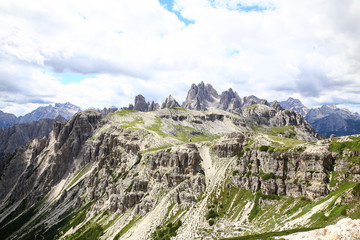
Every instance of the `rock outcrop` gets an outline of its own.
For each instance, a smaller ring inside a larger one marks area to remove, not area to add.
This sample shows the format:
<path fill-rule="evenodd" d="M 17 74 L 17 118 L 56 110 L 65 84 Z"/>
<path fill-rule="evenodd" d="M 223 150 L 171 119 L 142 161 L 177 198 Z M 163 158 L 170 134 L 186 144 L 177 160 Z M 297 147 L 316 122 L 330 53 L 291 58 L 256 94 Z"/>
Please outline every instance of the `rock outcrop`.
<path fill-rule="evenodd" d="M 222 92 L 222 94 L 220 96 L 220 101 L 218 107 L 220 109 L 234 113 L 239 114 L 242 112 L 242 101 L 237 92 L 235 92 L 230 88 L 229 90 Z"/>
<path fill-rule="evenodd" d="M 167 108 L 168 108 L 180 107 L 180 105 L 170 94 L 166 99 L 164 103 L 163 103 L 161 107 L 162 109 Z"/>
<path fill-rule="evenodd" d="M 130 104 L 128 108 L 128 109 L 133 110 L 144 112 L 147 112 L 156 110 L 160 108 L 159 104 L 154 102 L 155 101 L 150 102 L 146 102 L 145 97 L 140 94 L 135 97 L 134 105 Z"/>
<path fill-rule="evenodd" d="M 219 99 L 219 96 L 216 90 L 209 84 L 204 85 L 204 82 L 201 82 L 201 83 L 197 85 L 193 84 L 188 92 L 187 96 L 185 101 L 183 102 L 182 107 L 195 110 L 206 110 L 210 107 L 216 107 L 218 103 Z"/>

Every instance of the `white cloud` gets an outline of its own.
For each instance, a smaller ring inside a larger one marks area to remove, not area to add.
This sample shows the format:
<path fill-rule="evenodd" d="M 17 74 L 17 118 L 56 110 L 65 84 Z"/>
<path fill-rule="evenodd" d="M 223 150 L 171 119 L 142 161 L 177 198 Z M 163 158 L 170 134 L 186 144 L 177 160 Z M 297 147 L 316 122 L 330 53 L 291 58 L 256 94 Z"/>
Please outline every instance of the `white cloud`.
<path fill-rule="evenodd" d="M 283 100 L 290 96 L 298 97 L 310 106 L 326 103 L 341 103 L 355 109 L 360 88 L 360 26 L 360 3 L 355 0 L 344 1 L 322 0 L 307 1 L 279 0 L 175 0 L 174 7 L 185 18 L 195 22 L 187 26 L 173 13 L 168 11 L 155 0 L 52 1 L 36 0 L 30 3 L 18 0 L 2 0 L 0 6 L 0 109 L 19 113 L 43 103 L 70 101 L 83 107 L 125 106 L 132 101 L 135 95 L 141 93 L 149 100 L 162 101 L 170 92 L 180 102 L 184 100 L 190 83 L 209 82 L 220 92 L 230 87 L 238 91 L 241 96 L 253 94 L 272 100 L 276 99 Z M 79 82 L 65 85 L 45 72 L 61 72 L 97 75 Z M 244 11 L 240 6 L 260 6 L 256 11 Z"/>

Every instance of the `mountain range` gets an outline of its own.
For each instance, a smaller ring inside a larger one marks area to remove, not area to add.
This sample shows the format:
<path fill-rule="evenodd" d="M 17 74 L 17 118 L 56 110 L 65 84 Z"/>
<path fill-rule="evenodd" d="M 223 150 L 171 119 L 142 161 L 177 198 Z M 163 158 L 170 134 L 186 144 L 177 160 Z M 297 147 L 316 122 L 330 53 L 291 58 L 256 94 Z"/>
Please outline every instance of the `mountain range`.
<path fill-rule="evenodd" d="M 11 126 L 16 124 L 37 121 L 41 119 L 54 119 L 59 116 L 59 115 L 68 120 L 76 113 L 81 111 L 81 108 L 70 103 L 66 102 L 67 103 L 57 103 L 54 105 L 42 106 L 27 114 L 26 115 L 17 117 L 13 114 L 7 113 L 0 111 L 0 128 L 5 129 Z"/>
<path fill-rule="evenodd" d="M 23 116 L 17 117 L 14 115 L 0 111 L 0 156 L 14 152 L 16 148 L 24 145 L 31 140 L 40 137 L 47 137 L 52 129 L 54 123 L 57 121 L 64 123 L 76 113 L 81 111 L 82 109 L 68 102 L 63 104 L 57 102 L 54 106 L 50 105 L 44 107 L 40 107 L 29 113 Z"/>
<path fill-rule="evenodd" d="M 0 235 L 2 239 L 205 239 L 273 239 L 278 236 L 284 239 L 301 239 L 308 230 L 319 229 L 324 239 L 330 239 L 334 228 L 338 239 L 359 237 L 360 231 L 360 178 L 359 135 L 332 138 L 320 140 L 312 127 L 299 112 L 282 108 L 276 100 L 270 104 L 265 100 L 252 96 L 240 98 L 237 93 L 230 89 L 219 94 L 208 84 L 192 85 L 185 101 L 181 105 L 170 95 L 162 105 L 147 101 L 140 94 L 135 98 L 135 102 L 125 109 L 86 110 L 75 114 L 66 122 L 55 121 L 48 137 L 36 138 L 0 159 Z"/>
<path fill-rule="evenodd" d="M 278 102 L 282 107 L 286 109 L 291 109 L 297 111 L 302 114 L 309 123 L 315 130 L 318 134 L 325 136 L 329 136 L 333 134 L 339 136 L 343 136 L 356 134 L 360 134 L 360 117 L 358 113 L 354 113 L 348 110 L 349 109 L 339 108 L 334 105 L 324 105 L 318 108 L 310 109 L 303 105 L 300 100 L 291 98 L 290 98 L 285 101 Z"/>

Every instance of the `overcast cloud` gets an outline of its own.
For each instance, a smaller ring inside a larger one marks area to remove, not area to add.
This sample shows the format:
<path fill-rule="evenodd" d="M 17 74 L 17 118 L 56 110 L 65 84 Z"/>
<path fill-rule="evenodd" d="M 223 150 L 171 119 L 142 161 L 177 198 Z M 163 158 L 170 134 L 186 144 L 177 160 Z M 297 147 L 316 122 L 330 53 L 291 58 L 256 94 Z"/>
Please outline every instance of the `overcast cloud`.
<path fill-rule="evenodd" d="M 270 100 L 284 100 L 291 96 L 299 99 L 309 107 L 325 104 L 340 104 L 355 111 L 360 111 L 360 0 L 333 0 L 175 0 L 172 7 L 161 5 L 158 0 L 74 0 L 34 0 L 30 2 L 23 0 L 1 0 L 0 5 L 0 110 L 17 114 L 23 114 L 41 105 L 68 101 L 85 108 L 91 107 L 128 106 L 137 94 L 143 94 L 147 100 L 162 102 L 170 93 L 182 103 L 191 84 L 203 81 L 211 84 L 220 92 L 232 87 L 240 96 L 253 95 Z M 66 84 L 56 74 L 76 74 L 84 76 L 82 81 Z"/>

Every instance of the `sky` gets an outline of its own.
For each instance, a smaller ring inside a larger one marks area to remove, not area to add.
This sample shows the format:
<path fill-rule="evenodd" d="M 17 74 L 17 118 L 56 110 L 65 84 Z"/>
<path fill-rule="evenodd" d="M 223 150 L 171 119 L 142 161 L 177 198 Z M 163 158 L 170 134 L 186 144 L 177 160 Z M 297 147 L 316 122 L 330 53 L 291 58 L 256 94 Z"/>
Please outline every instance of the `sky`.
<path fill-rule="evenodd" d="M 133 102 L 136 95 L 141 94 L 149 101 L 163 102 L 170 93 L 182 104 L 192 83 L 209 82 L 220 93 L 232 87 L 241 96 L 255 95 L 268 100 L 285 100 L 289 97 L 299 98 L 308 108 L 332 103 L 360 113 L 360 1 L 355 0 L 182 0 L 32 0 L 30 5 L 26 0 L 0 0 L 0 110 L 22 115 L 40 106 L 56 103 L 70 102 L 83 108 L 124 107 Z"/>

